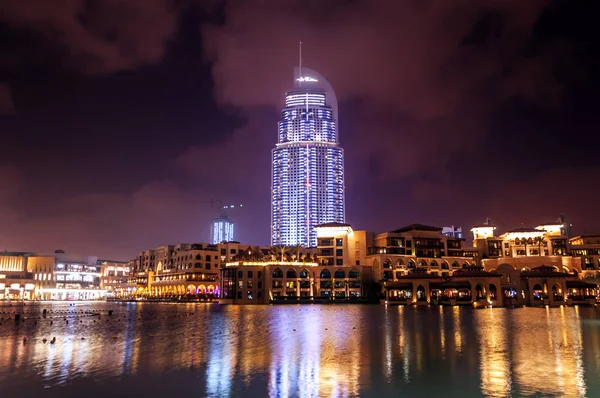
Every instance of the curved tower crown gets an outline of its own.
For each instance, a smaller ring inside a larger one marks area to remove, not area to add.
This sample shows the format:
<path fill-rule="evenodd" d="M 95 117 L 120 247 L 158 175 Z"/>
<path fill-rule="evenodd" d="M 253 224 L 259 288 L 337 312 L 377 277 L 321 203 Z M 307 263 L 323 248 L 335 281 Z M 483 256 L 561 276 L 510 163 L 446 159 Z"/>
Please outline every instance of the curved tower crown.
<path fill-rule="evenodd" d="M 336 95 L 330 83 L 318 73 L 308 68 L 298 67 L 294 69 L 294 87 L 286 93 L 285 103 L 278 126 L 278 143 L 273 151 L 271 240 L 274 245 L 290 245 L 301 244 L 311 248 L 317 245 L 315 226 L 323 223 L 334 222 L 344 222 L 345 217 L 344 200 L 344 180 L 343 151 L 338 145 L 337 124 L 338 107 Z"/>

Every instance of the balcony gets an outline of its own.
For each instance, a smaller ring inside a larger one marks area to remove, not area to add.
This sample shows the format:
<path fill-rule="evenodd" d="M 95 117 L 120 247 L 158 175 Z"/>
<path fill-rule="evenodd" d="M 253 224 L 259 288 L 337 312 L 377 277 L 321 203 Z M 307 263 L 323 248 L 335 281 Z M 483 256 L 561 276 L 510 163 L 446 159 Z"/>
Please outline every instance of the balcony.
<path fill-rule="evenodd" d="M 318 246 L 334 246 L 334 242 L 333 239 L 319 239 L 318 244 Z"/>
<path fill-rule="evenodd" d="M 442 249 L 445 247 L 444 246 L 443 242 L 439 241 L 415 241 L 415 246 L 416 248 L 429 249 Z"/>

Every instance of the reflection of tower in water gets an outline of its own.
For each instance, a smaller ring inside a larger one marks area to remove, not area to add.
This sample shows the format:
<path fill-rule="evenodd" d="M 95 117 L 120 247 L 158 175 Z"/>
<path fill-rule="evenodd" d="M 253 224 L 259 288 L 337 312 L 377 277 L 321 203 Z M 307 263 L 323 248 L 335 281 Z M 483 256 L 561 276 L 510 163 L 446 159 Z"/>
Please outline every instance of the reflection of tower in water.
<path fill-rule="evenodd" d="M 268 343 L 273 347 L 269 377 L 269 391 L 271 396 L 357 396 L 359 392 L 361 350 L 360 331 L 354 327 L 361 324 L 359 320 L 350 316 L 340 316 L 340 312 L 330 309 L 325 310 L 312 308 L 295 311 L 276 310 L 274 321 L 275 327 Z"/>
<path fill-rule="evenodd" d="M 234 332 L 235 321 L 233 311 L 240 311 L 240 307 L 230 307 L 226 317 L 214 318 L 211 327 L 215 331 L 214 335 L 210 336 L 209 351 L 206 367 L 206 387 L 208 396 L 227 396 L 231 394 L 231 387 L 232 381 L 236 376 L 236 371 L 238 360 L 238 354 L 237 350 L 238 342 L 238 334 Z M 217 330 L 219 334 L 216 334 Z"/>

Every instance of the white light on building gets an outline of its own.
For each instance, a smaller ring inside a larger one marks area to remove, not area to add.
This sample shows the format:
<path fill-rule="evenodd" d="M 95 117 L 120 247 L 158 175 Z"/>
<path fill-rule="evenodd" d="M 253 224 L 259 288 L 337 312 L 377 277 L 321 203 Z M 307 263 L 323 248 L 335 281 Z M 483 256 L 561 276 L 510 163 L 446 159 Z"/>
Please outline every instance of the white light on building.
<path fill-rule="evenodd" d="M 343 223 L 345 219 L 345 207 L 344 162 L 343 149 L 339 146 L 337 130 L 337 99 L 332 86 L 318 73 L 307 68 L 296 68 L 295 72 L 296 76 L 294 88 L 286 93 L 285 107 L 282 111 L 278 131 L 278 142 L 272 152 L 271 223 L 271 244 L 276 245 L 292 245 L 299 244 L 309 247 L 317 247 L 317 238 L 316 225 L 334 222 Z"/>
<path fill-rule="evenodd" d="M 225 216 L 221 215 L 213 220 L 211 231 L 211 240 L 213 244 L 218 244 L 224 241 L 228 242 L 234 240 L 234 223 L 230 219 Z"/>

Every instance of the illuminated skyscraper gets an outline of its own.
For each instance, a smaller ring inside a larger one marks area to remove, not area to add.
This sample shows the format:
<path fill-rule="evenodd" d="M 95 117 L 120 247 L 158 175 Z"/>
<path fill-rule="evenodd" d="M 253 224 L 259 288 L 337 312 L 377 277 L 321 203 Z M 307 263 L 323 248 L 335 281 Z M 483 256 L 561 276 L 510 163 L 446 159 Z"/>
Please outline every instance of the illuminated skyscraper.
<path fill-rule="evenodd" d="M 211 231 L 211 242 L 214 244 L 218 244 L 224 241 L 227 242 L 233 241 L 233 233 L 234 225 L 233 221 L 229 219 L 226 215 L 222 214 L 213 220 Z"/>
<path fill-rule="evenodd" d="M 301 244 L 307 247 L 317 247 L 317 239 L 315 226 L 324 223 L 345 221 L 344 176 L 343 149 L 339 147 L 337 131 L 337 100 L 334 90 L 327 80 L 318 73 L 308 68 L 299 67 L 294 70 L 295 77 L 294 88 L 286 93 L 285 106 L 282 111 L 278 131 L 278 142 L 272 152 L 272 200 L 271 239 L 272 245 L 290 245 Z"/>

